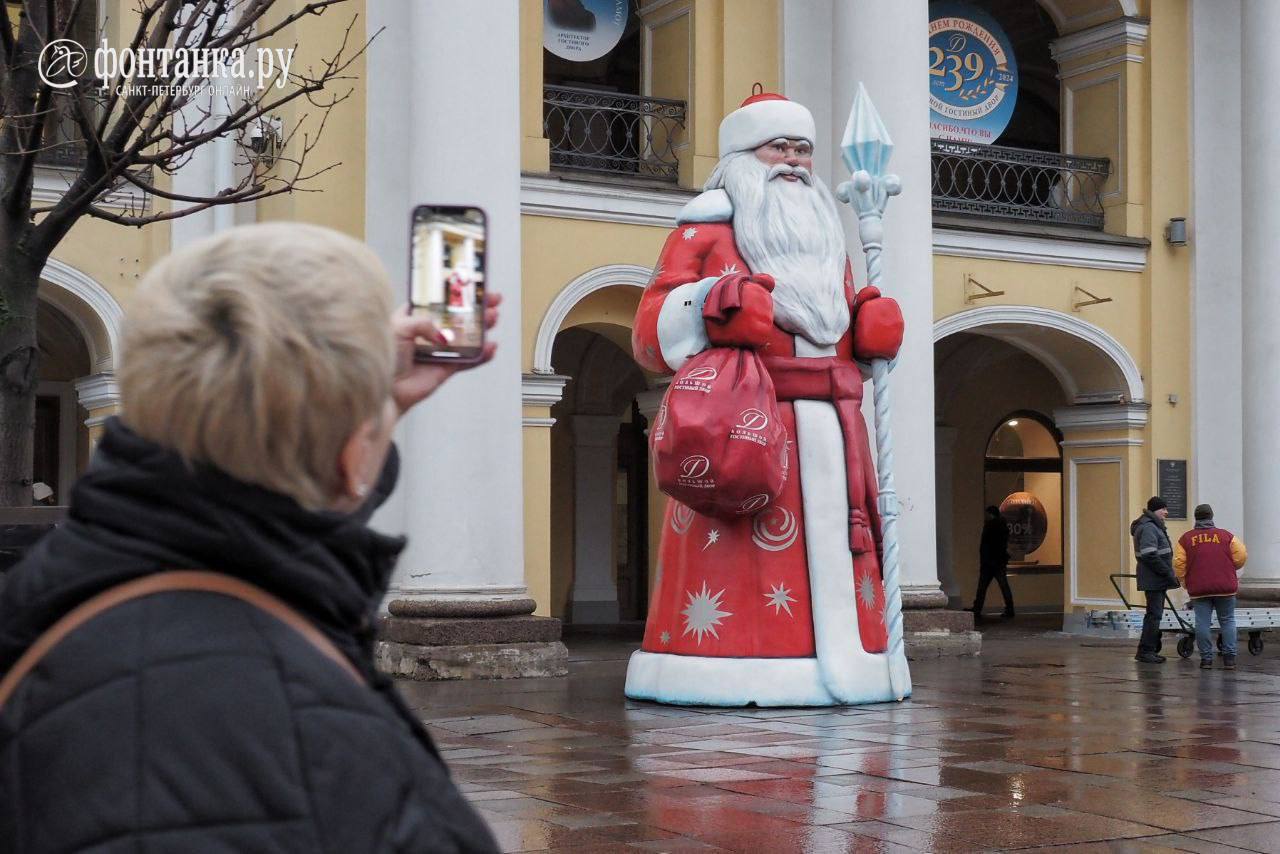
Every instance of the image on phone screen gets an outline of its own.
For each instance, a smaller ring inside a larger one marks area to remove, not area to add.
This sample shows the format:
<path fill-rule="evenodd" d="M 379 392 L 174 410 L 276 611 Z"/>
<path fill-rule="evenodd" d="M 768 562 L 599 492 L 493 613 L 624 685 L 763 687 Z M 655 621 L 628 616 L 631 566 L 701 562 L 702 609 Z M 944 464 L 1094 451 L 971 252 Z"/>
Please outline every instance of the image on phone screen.
<path fill-rule="evenodd" d="M 410 307 L 415 316 L 428 316 L 445 337 L 445 344 L 420 342 L 417 349 L 418 358 L 457 360 L 477 357 L 482 350 L 484 334 L 483 321 L 484 312 L 486 227 L 484 211 L 473 207 L 420 206 L 414 210 L 411 237 Z"/>

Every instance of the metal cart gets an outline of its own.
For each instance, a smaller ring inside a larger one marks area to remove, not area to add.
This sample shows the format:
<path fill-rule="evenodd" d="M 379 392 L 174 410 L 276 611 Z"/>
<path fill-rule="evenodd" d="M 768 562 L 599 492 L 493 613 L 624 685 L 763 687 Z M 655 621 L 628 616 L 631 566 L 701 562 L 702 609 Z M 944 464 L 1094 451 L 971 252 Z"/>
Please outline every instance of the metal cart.
<path fill-rule="evenodd" d="M 1247 633 L 1247 649 L 1254 656 L 1262 653 L 1264 646 L 1263 633 L 1280 628 L 1280 608 L 1237 608 L 1235 614 L 1237 631 Z M 1135 573 L 1116 573 L 1108 577 L 1127 610 L 1090 611 L 1089 624 L 1120 629 L 1141 630 L 1145 607 L 1136 605 L 1128 600 L 1118 580 L 1122 578 L 1137 578 Z M 1160 627 L 1161 634 L 1173 634 L 1178 636 L 1176 647 L 1181 658 L 1190 658 L 1195 651 L 1195 635 L 1194 622 L 1186 620 L 1165 591 L 1166 605 Z M 1220 650 L 1223 644 L 1216 614 L 1212 617 L 1211 630 L 1217 630 L 1217 645 Z"/>

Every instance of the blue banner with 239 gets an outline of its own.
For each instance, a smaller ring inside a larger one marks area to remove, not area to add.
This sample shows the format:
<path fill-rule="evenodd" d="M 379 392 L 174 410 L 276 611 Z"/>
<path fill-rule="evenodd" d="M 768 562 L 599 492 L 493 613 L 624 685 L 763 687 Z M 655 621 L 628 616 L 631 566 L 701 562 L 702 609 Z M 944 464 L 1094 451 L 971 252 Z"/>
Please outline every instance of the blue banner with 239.
<path fill-rule="evenodd" d="M 1016 60 L 1008 36 L 994 19 L 981 9 L 962 2 L 943 2 L 930 4 L 929 44 L 930 66 L 930 129 L 933 138 L 984 144 L 994 143 L 1007 126 L 1015 108 L 1018 86 Z"/>

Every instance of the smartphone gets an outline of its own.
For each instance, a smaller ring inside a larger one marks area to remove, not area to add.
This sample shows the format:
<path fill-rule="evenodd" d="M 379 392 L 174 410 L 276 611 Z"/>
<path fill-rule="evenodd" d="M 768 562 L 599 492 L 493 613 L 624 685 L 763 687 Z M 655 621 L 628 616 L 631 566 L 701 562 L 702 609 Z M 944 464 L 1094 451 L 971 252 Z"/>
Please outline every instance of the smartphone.
<path fill-rule="evenodd" d="M 483 210 L 475 206 L 421 205 L 414 208 L 411 219 L 409 303 L 411 315 L 428 317 L 446 338 L 445 344 L 420 341 L 415 350 L 416 361 L 461 364 L 479 362 L 484 347 L 485 265 L 487 246 L 487 219 Z"/>

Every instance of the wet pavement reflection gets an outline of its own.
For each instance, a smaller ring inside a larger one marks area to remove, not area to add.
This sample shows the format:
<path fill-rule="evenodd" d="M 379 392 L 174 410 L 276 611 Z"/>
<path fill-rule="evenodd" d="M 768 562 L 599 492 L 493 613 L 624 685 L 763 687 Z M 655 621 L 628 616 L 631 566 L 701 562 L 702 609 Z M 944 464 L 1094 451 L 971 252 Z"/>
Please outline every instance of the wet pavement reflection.
<path fill-rule="evenodd" d="M 636 644 L 615 638 L 570 638 L 571 676 L 559 679 L 402 684 L 403 692 L 429 726 L 458 781 L 508 851 L 950 852 L 1018 849 L 1102 852 L 1280 852 L 1280 657 L 1270 647 L 1260 656 L 1242 656 L 1237 672 L 1200 671 L 1195 660 L 1146 665 L 1132 661 L 1132 645 L 1006 627 L 987 634 L 982 657 L 912 662 L 916 696 L 904 704 L 834 709 L 690 709 L 627 701 L 621 695 L 627 657 Z"/>

